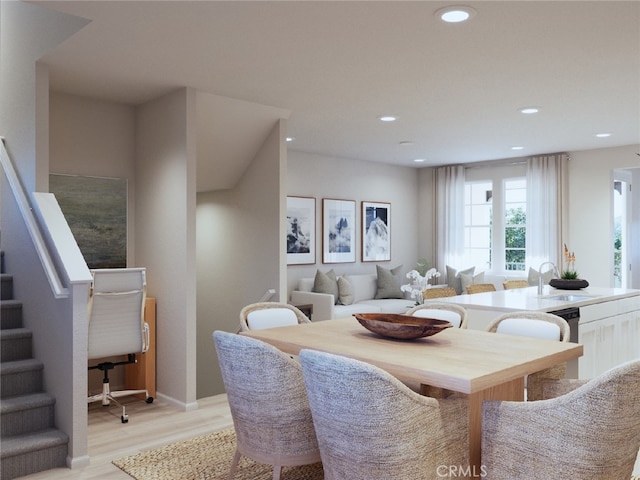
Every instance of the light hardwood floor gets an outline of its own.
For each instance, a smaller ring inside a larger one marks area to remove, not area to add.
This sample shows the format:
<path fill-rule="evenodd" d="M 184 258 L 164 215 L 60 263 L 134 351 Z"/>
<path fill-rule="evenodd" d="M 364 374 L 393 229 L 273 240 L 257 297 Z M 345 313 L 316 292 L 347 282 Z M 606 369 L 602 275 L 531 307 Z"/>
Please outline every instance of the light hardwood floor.
<path fill-rule="evenodd" d="M 127 413 L 129 417 L 129 423 L 123 425 L 120 420 L 121 410 L 115 405 L 104 407 L 98 403 L 89 406 L 88 436 L 90 465 L 80 469 L 59 468 L 20 478 L 26 480 L 81 480 L 93 479 L 110 480 L 132 480 L 129 476 L 110 463 L 114 459 L 226 428 L 233 426 L 226 396 L 223 394 L 198 400 L 199 409 L 188 412 L 183 412 L 159 400 L 155 400 L 151 405 L 141 400 L 133 400 L 127 403 Z"/>

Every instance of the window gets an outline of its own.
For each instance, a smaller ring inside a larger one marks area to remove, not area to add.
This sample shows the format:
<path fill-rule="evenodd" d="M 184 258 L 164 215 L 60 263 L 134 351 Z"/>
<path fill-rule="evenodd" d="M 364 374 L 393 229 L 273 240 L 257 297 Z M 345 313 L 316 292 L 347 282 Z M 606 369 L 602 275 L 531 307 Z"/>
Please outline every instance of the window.
<path fill-rule="evenodd" d="M 525 261 L 526 213 L 526 179 L 509 179 L 504 181 L 504 208 L 505 214 L 504 237 L 505 241 L 504 256 L 504 269 L 508 271 L 525 271 Z"/>
<path fill-rule="evenodd" d="M 507 177 L 494 172 L 491 180 L 472 179 L 465 183 L 465 223 L 464 227 L 466 264 L 475 266 L 477 271 L 490 271 L 496 273 L 525 272 L 526 242 L 526 177 Z"/>
<path fill-rule="evenodd" d="M 467 182 L 465 185 L 465 252 L 469 265 L 475 265 L 478 270 L 491 270 L 492 260 L 492 182 Z"/>

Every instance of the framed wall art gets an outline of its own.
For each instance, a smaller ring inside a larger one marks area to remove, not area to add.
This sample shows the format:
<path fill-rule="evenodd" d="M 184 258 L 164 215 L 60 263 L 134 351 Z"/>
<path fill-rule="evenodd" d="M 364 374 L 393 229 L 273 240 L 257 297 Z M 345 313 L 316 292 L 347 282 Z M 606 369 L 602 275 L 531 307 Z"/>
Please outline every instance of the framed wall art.
<path fill-rule="evenodd" d="M 316 258 L 316 238 L 315 215 L 316 199 L 308 197 L 287 196 L 287 231 L 286 235 L 287 255 L 287 265 L 315 264 Z"/>
<path fill-rule="evenodd" d="M 322 235 L 323 243 L 323 263 L 338 263 L 355 262 L 356 258 L 355 249 L 355 218 L 356 202 L 352 200 L 325 199 L 323 201 L 322 217 L 323 227 Z"/>
<path fill-rule="evenodd" d="M 89 268 L 119 268 L 127 266 L 127 179 L 58 174 L 49 174 L 49 189 L 55 196 Z"/>
<path fill-rule="evenodd" d="M 380 202 L 370 202 L 362 201 L 362 262 L 377 261 L 387 261 L 391 260 L 391 240 L 390 217 L 390 203 Z"/>

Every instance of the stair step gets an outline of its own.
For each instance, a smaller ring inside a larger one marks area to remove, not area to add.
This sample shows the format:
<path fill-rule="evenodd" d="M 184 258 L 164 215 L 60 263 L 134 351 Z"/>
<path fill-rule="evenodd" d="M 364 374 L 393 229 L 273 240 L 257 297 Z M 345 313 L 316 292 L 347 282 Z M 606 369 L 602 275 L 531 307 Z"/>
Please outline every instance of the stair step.
<path fill-rule="evenodd" d="M 0 396 L 3 400 L 14 396 L 27 394 L 41 392 L 43 388 L 43 363 L 34 359 L 27 359 L 8 362 L 4 362 L 0 364 Z"/>
<path fill-rule="evenodd" d="M 22 302 L 18 300 L 2 300 L 0 303 L 0 329 L 6 329 L 21 328 L 23 325 L 22 318 L 23 320 L 22 311 Z"/>
<path fill-rule="evenodd" d="M 69 438 L 66 434 L 58 430 L 52 428 L 28 434 L 10 437 L 2 439 L 1 464 L 0 479 L 9 480 L 54 468 L 66 467 L 67 450 Z"/>
<path fill-rule="evenodd" d="M 13 275 L 4 273 L 0 273 L 0 299 L 13 299 Z"/>
<path fill-rule="evenodd" d="M 17 328 L 13 329 L 4 329 L 0 330 L 0 361 L 3 362 L 27 359 L 32 358 L 32 333 L 29 329 L 23 328 Z"/>
<path fill-rule="evenodd" d="M 13 436 L 42 430 L 54 427 L 54 414 L 55 398 L 49 394 L 45 393 L 37 393 L 35 394 L 23 395 L 4 399 L 0 405 L 0 434 L 3 439 Z"/>

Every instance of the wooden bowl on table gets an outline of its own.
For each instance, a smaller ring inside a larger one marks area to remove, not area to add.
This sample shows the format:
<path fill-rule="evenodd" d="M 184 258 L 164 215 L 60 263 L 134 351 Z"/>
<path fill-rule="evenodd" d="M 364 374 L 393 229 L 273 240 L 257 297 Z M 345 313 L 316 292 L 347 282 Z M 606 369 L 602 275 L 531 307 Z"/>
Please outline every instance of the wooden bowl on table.
<path fill-rule="evenodd" d="M 368 330 L 381 336 L 399 339 L 413 339 L 431 336 L 436 334 L 447 328 L 451 328 L 453 324 L 444 320 L 399 314 L 385 313 L 363 313 L 353 315 L 358 321 L 363 326 Z"/>

